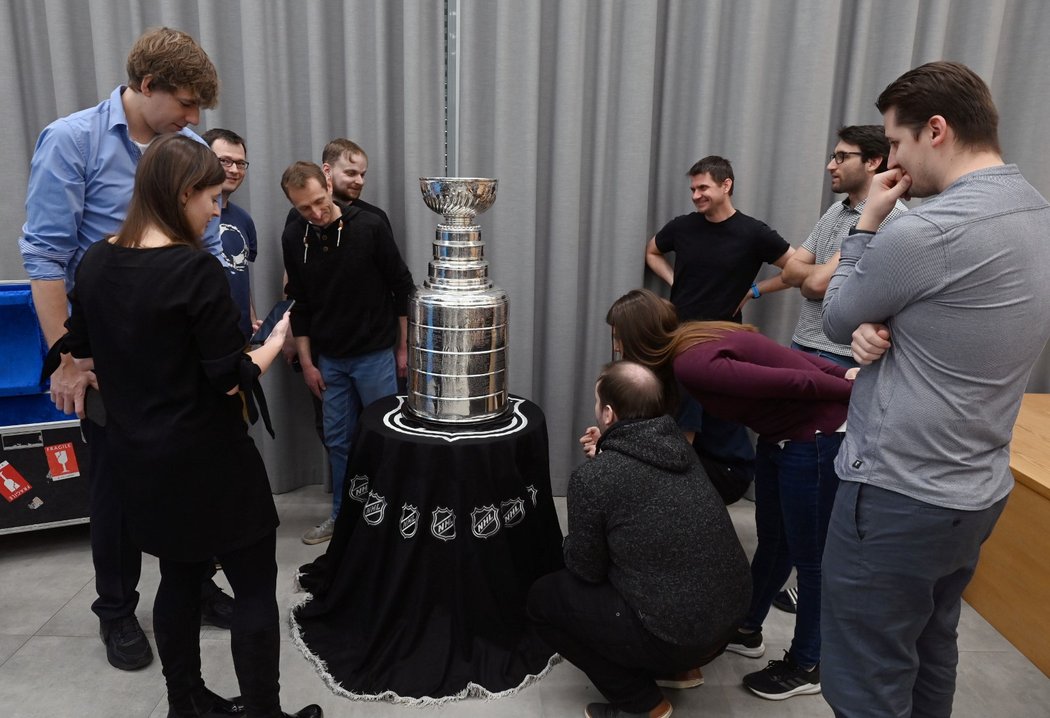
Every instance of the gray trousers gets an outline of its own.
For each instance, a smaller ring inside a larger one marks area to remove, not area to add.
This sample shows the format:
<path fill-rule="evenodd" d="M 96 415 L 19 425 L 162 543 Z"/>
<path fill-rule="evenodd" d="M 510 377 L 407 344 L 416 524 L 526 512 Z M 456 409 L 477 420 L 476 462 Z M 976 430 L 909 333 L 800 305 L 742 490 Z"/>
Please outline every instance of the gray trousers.
<path fill-rule="evenodd" d="M 821 684 L 824 697 L 839 718 L 909 718 L 946 717 L 951 715 L 958 659 L 957 634 L 962 592 L 973 576 L 982 543 L 988 538 L 1006 503 L 1005 498 L 985 510 L 966 511 L 943 508 L 870 485 L 842 481 L 834 505 L 823 559 Z"/>

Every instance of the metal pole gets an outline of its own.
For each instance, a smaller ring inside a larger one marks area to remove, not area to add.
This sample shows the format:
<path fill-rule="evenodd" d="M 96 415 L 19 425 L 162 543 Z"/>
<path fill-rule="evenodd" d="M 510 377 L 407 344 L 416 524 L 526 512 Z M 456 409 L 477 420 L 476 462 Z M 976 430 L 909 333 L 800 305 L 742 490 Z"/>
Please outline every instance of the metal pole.
<path fill-rule="evenodd" d="M 460 12 L 460 0 L 446 0 L 445 42 L 446 46 L 445 81 L 445 176 L 454 177 L 459 175 L 459 157 L 460 55 L 459 50 Z"/>

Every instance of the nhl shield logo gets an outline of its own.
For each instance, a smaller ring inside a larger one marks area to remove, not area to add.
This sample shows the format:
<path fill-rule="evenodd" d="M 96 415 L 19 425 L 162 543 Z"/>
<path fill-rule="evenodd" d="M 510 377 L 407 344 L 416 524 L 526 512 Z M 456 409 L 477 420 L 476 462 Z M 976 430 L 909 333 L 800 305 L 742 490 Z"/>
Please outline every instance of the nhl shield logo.
<path fill-rule="evenodd" d="M 370 492 L 369 485 L 369 478 L 364 475 L 357 475 L 352 478 L 349 489 L 349 497 L 354 500 L 365 504 Z"/>
<path fill-rule="evenodd" d="M 385 515 L 385 511 L 387 503 L 384 497 L 372 491 L 368 493 L 368 498 L 363 509 L 362 515 L 366 523 L 370 525 L 375 526 L 382 522 Z"/>
<path fill-rule="evenodd" d="M 537 499 L 538 491 L 534 485 L 528 485 L 526 488 L 531 498 L 532 503 L 534 508 L 537 506 Z"/>
<path fill-rule="evenodd" d="M 417 532 L 420 514 L 418 508 L 412 505 L 404 504 L 402 508 L 402 512 L 399 523 L 399 529 L 402 536 L 406 539 L 414 537 Z"/>
<path fill-rule="evenodd" d="M 455 518 L 455 513 L 449 508 L 437 507 L 432 513 L 431 531 L 434 537 L 444 541 L 450 541 L 456 537 Z"/>
<path fill-rule="evenodd" d="M 473 535 L 478 538 L 486 539 L 496 534 L 500 528 L 499 514 L 494 505 L 489 505 L 473 509 L 471 516 L 471 525 Z"/>
<path fill-rule="evenodd" d="M 523 519 L 525 515 L 525 505 L 522 498 L 517 497 L 501 503 L 500 510 L 503 520 L 503 524 L 507 527 L 512 527 L 520 523 Z"/>

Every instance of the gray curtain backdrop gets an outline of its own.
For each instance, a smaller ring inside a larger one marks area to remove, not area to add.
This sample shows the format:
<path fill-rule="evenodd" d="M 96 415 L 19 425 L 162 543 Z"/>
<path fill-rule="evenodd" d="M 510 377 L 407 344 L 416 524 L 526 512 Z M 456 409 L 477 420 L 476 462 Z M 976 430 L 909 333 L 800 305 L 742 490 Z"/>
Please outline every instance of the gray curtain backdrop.
<path fill-rule="evenodd" d="M 899 73 L 929 60 L 965 61 L 989 82 L 1000 111 L 1003 152 L 1044 195 L 1050 196 L 1050 166 L 1045 161 L 1043 120 L 1050 115 L 1050 4 L 1037 0 L 459 0 L 460 105 L 459 174 L 500 178 L 497 202 L 480 220 L 493 280 L 511 295 L 511 390 L 542 405 L 548 420 L 555 493 L 562 493 L 569 473 L 581 458 L 575 439 L 591 421 L 593 378 L 611 351 L 604 315 L 611 301 L 631 288 L 659 283 L 644 271 L 643 243 L 672 217 L 692 211 L 685 172 L 698 157 L 719 153 L 734 162 L 736 208 L 768 223 L 798 246 L 833 198 L 823 169 L 839 125 L 881 122 L 873 99 Z M 233 199 L 251 212 L 260 230 L 260 256 L 253 269 L 257 307 L 264 312 L 280 292 L 279 236 L 288 205 L 278 186 L 280 171 L 297 158 L 318 160 L 323 143 L 335 136 L 350 136 L 365 147 L 371 157 L 365 198 L 387 210 L 416 283 L 425 278 L 436 217 L 421 203 L 416 177 L 444 172 L 444 4 L 437 0 L 326 2 L 319 0 L 166 0 L 7 0 L 0 5 L 0 146 L 0 163 L 8 172 L 8 190 L 0 195 L 0 214 L 8 237 L 0 245 L 0 279 L 24 278 L 17 248 L 29 162 L 38 132 L 54 118 L 97 103 L 124 79 L 123 61 L 132 42 L 148 25 L 169 24 L 193 34 L 214 59 L 223 82 L 219 107 L 205 113 L 199 130 L 223 125 L 247 137 L 250 177 Z M 265 380 L 279 439 L 259 438 L 275 491 L 323 481 L 323 456 L 301 379 L 279 366 Z M 789 342 L 800 302 L 796 292 L 784 292 L 749 303 L 744 317 L 781 342 Z M 1031 380 L 1030 391 L 1050 391 L 1050 357 L 1044 352 Z"/>

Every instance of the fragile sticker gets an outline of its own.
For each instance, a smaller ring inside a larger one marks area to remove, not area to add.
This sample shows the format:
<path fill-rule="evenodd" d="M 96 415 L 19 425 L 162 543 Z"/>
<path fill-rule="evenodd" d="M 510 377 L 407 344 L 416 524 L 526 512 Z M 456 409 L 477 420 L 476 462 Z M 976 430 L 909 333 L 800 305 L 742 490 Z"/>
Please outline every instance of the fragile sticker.
<path fill-rule="evenodd" d="M 61 444 L 44 447 L 51 477 L 55 481 L 78 477 L 80 473 L 73 442 L 69 442 Z"/>
<path fill-rule="evenodd" d="M 16 499 L 24 494 L 32 488 L 28 482 L 7 460 L 0 461 L 0 493 L 8 502 L 12 502 Z"/>

